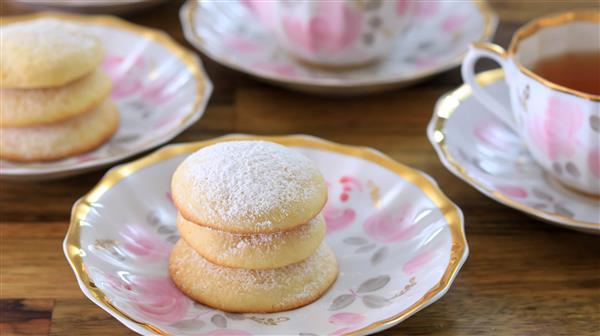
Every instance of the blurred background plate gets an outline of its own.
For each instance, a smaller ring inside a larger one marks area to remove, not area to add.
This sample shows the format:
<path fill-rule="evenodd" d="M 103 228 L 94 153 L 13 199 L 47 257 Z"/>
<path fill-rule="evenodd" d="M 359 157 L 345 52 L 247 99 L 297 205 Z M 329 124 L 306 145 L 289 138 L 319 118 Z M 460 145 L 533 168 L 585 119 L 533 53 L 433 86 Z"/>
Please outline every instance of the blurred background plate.
<path fill-rule="evenodd" d="M 7 0 L 16 4 L 37 10 L 56 10 L 95 14 L 123 14 L 143 10 L 167 1 L 168 0 Z"/>
<path fill-rule="evenodd" d="M 109 16 L 86 16 L 70 14 L 48 13 L 39 13 L 30 15 L 7 17 L 2 17 L 2 25 L 40 18 L 58 19 L 101 39 L 105 50 L 105 58 L 101 67 L 111 78 L 114 84 L 111 98 L 116 104 L 120 113 L 120 123 L 118 131 L 107 143 L 93 151 L 59 161 L 32 163 L 22 163 L 0 160 L 0 179 L 45 179 L 62 177 L 100 168 L 167 142 L 197 121 L 203 114 L 212 90 L 212 84 L 205 72 L 199 59 L 196 55 L 178 44 L 166 34 L 160 31 L 132 24 L 118 18 Z"/>

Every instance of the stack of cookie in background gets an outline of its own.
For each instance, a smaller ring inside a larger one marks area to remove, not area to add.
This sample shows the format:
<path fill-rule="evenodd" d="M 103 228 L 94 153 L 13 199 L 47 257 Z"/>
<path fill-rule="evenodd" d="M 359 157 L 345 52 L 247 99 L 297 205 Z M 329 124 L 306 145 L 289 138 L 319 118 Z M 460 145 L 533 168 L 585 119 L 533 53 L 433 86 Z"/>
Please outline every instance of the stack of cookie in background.
<path fill-rule="evenodd" d="M 79 32 L 75 28 L 57 20 L 47 19 L 40 19 L 3 27 L 0 44 L 0 76 L 1 98 L 0 123 L 0 158 L 24 162 L 57 160 L 92 150 L 109 140 L 118 128 L 119 114 L 114 104 L 108 99 L 112 85 L 110 79 L 98 68 L 103 58 L 103 49 L 100 40 L 92 36 Z"/>
<path fill-rule="evenodd" d="M 327 200 L 327 189 L 321 173 L 309 159 L 284 146 L 264 141 L 229 141 L 206 147 L 189 156 L 177 169 L 172 178 L 172 198 L 179 212 L 177 222 L 182 239 L 177 243 L 171 255 L 169 268 L 172 279 L 181 290 L 196 301 L 228 312 L 275 312 L 301 307 L 319 298 L 336 280 L 338 269 L 334 254 L 323 241 L 325 234 L 325 222 L 320 212 Z"/>

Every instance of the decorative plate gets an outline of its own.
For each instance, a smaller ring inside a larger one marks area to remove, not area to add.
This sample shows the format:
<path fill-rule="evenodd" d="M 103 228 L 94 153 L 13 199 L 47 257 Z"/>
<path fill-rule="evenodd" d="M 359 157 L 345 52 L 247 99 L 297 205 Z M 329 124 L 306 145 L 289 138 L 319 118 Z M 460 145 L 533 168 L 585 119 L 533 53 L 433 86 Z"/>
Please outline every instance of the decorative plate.
<path fill-rule="evenodd" d="M 106 54 L 102 67 L 113 79 L 113 89 L 111 98 L 116 104 L 120 112 L 120 127 L 114 136 L 105 144 L 94 151 L 59 161 L 39 163 L 18 163 L 0 159 L 0 177 L 14 179 L 37 179 L 61 177 L 71 175 L 107 165 L 165 143 L 194 123 L 202 116 L 212 90 L 212 85 L 197 56 L 182 47 L 164 33 L 159 31 L 132 24 L 115 17 L 103 16 L 86 16 L 58 13 L 39 13 L 37 14 L 2 18 L 2 25 L 40 18 L 56 19 L 64 21 L 100 38 L 103 42 Z"/>
<path fill-rule="evenodd" d="M 64 242 L 64 250 L 85 295 L 128 327 L 141 334 L 212 335 L 321 335 L 368 334 L 391 327 L 432 303 L 446 293 L 468 254 L 461 211 L 441 191 L 430 177 L 395 161 L 372 149 L 344 146 L 307 136 L 261 137 L 237 135 L 207 141 L 167 146 L 139 160 L 111 169 L 95 188 L 74 205 L 71 224 Z M 171 201 L 169 190 L 171 175 L 186 156 L 200 148 L 217 142 L 241 139 L 264 139 L 292 147 L 315 161 L 328 182 L 330 200 L 323 211 L 328 225 L 326 240 L 335 252 L 340 266 L 340 274 L 334 285 L 317 301 L 299 309 L 273 314 L 229 314 L 195 303 L 177 290 L 170 280 L 167 269 L 167 259 L 173 243 L 179 239 L 175 224 L 176 210 Z"/>
<path fill-rule="evenodd" d="M 518 136 L 471 96 L 471 89 L 464 85 L 441 97 L 436 105 L 433 117 L 428 127 L 428 136 L 444 165 L 453 173 L 492 199 L 550 223 L 589 233 L 600 234 L 600 199 L 587 196 L 566 189 L 554 181 L 535 163 Z M 509 105 L 508 88 L 503 79 L 505 74 L 500 70 L 492 70 L 478 75 L 477 79 L 495 97 Z"/>
<path fill-rule="evenodd" d="M 389 55 L 375 65 L 347 70 L 334 70 L 306 65 L 298 62 L 279 47 L 276 42 L 247 8 L 243 1 L 205 1 L 190 0 L 181 8 L 180 15 L 186 39 L 210 58 L 224 65 L 278 85 L 297 90 L 325 94 L 349 95 L 359 93 L 365 93 L 406 86 L 459 65 L 470 43 L 491 40 L 497 24 L 497 17 L 485 1 L 443 1 L 415 2 L 415 23 L 407 35 L 399 39 Z M 370 15 L 367 9 L 360 15 Z M 364 32 L 363 37 L 370 33 Z"/>
<path fill-rule="evenodd" d="M 94 14 L 123 14 L 142 10 L 159 4 L 167 0 L 91 0 L 86 1 L 76 0 L 48 0 L 44 1 L 38 0 L 11 0 L 12 2 L 26 6 L 33 9 L 42 10 L 57 10 L 70 11 Z"/>

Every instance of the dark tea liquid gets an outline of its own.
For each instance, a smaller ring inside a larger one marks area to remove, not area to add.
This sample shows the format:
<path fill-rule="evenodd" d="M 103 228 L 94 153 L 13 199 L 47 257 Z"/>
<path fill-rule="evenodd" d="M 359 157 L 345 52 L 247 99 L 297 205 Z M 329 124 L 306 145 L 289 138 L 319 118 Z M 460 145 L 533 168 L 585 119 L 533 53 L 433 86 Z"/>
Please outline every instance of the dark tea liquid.
<path fill-rule="evenodd" d="M 594 95 L 600 95 L 600 51 L 584 52 L 566 53 L 553 57 L 542 59 L 533 66 L 532 70 L 545 79 L 568 88 Z"/>

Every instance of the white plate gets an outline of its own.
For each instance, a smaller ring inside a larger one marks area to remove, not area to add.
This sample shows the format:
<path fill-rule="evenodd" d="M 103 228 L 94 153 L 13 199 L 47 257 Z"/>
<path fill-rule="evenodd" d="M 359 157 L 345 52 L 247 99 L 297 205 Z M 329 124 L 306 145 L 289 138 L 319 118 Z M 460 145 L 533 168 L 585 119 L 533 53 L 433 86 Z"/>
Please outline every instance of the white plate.
<path fill-rule="evenodd" d="M 59 161 L 39 163 L 18 163 L 0 159 L 0 177 L 7 179 L 44 179 L 62 177 L 75 174 L 102 167 L 167 142 L 198 120 L 203 114 L 212 90 L 212 84 L 206 74 L 198 57 L 178 44 L 163 32 L 132 24 L 115 17 L 105 16 L 86 16 L 52 13 L 41 13 L 30 15 L 3 18 L 2 25 L 42 18 L 62 20 L 101 39 L 105 50 L 105 59 L 101 67 L 113 78 L 113 90 L 111 98 L 116 104 L 120 113 L 120 127 L 114 136 L 105 144 L 94 151 Z"/>
<path fill-rule="evenodd" d="M 589 233 L 600 234 L 600 199 L 582 195 L 566 189 L 548 177 L 534 161 L 517 135 L 510 130 L 485 107 L 480 104 L 472 95 L 469 87 L 464 85 L 439 99 L 428 129 L 428 137 L 435 148 L 443 164 L 453 173 L 492 199 L 550 223 Z M 478 75 L 478 81 L 485 86 L 486 90 L 509 108 L 508 88 L 501 70 L 493 70 Z"/>
<path fill-rule="evenodd" d="M 123 14 L 142 10 L 159 4 L 168 0 L 9 0 L 15 3 L 23 5 L 36 10 L 57 10 L 70 11 L 94 14 Z"/>
<path fill-rule="evenodd" d="M 186 39 L 202 52 L 217 62 L 275 84 L 298 90 L 324 94 L 348 95 L 358 93 L 365 93 L 406 86 L 459 65 L 470 43 L 491 40 L 497 24 L 497 18 L 485 1 L 444 1 L 415 2 L 417 6 L 415 23 L 408 35 L 398 42 L 388 56 L 375 65 L 349 70 L 334 70 L 314 67 L 299 63 L 279 47 L 275 40 L 262 26 L 241 1 L 204 1 L 188 0 L 179 13 Z"/>
<path fill-rule="evenodd" d="M 200 142 L 168 146 L 134 162 L 116 167 L 109 171 L 96 187 L 74 205 L 70 227 L 64 242 L 65 253 L 75 272 L 82 291 L 93 301 L 128 327 L 141 334 L 212 335 L 285 335 L 368 334 L 391 327 L 432 303 L 446 293 L 468 254 L 461 211 L 439 189 L 434 181 L 425 174 L 403 165 L 371 149 L 338 145 L 308 136 L 256 137 L 238 135 Z M 273 314 L 228 314 L 193 302 L 175 288 L 169 279 L 167 261 L 172 245 L 178 238 L 175 222 L 176 209 L 171 202 L 169 190 L 171 175 L 186 156 L 200 148 L 216 142 L 236 139 L 260 139 L 273 141 L 289 146 L 311 158 L 322 171 L 329 185 L 329 202 L 324 210 L 328 230 L 326 240 L 335 252 L 340 266 L 339 277 L 331 289 L 317 301 L 299 309 Z"/>

